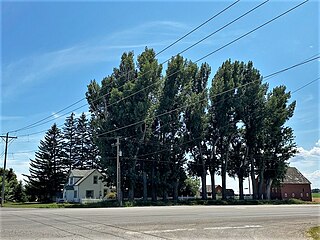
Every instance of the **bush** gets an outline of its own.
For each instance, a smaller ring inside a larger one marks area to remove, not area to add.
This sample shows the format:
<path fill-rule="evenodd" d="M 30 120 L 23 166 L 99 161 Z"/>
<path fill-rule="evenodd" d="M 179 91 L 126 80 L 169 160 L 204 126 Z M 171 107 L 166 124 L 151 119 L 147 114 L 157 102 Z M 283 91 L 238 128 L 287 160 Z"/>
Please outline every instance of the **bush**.
<path fill-rule="evenodd" d="M 107 199 L 114 199 L 112 200 L 116 199 L 116 193 L 114 192 L 109 192 L 106 196 Z"/>

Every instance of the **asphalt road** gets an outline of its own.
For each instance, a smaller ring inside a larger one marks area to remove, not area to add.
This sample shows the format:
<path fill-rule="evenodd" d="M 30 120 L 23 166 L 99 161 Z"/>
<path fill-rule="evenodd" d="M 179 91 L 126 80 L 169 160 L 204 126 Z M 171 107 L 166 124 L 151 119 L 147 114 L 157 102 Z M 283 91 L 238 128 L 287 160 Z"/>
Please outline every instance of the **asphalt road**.
<path fill-rule="evenodd" d="M 217 239 L 306 239 L 305 230 L 312 226 L 320 225 L 320 205 L 276 205 L 268 206 L 189 206 L 155 207 L 115 208 L 73 209 L 16 209 L 4 208 L 0 210 L 1 218 L 0 240 L 33 239 L 57 239 L 62 240 L 81 239 L 89 239 L 93 240 L 100 239 Z"/>

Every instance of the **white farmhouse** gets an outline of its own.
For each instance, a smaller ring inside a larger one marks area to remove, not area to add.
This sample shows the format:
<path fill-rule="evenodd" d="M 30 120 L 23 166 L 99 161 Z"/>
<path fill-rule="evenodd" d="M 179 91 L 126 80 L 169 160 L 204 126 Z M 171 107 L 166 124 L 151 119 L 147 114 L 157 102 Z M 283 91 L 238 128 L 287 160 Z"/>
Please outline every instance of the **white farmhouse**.
<path fill-rule="evenodd" d="M 69 174 L 68 181 L 65 185 L 63 191 L 63 195 L 64 201 L 69 202 L 78 202 L 82 203 L 86 199 L 102 199 L 107 194 L 109 190 L 102 181 L 102 175 L 99 171 L 95 169 L 87 170 L 80 170 L 74 169 L 76 170 L 71 170 Z"/>

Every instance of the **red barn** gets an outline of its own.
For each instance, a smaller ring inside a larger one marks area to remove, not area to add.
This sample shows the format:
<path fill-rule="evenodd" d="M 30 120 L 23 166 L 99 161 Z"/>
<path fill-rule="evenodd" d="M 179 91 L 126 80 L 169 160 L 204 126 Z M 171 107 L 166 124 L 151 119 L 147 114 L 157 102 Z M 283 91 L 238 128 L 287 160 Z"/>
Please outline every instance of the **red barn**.
<path fill-rule="evenodd" d="M 307 178 L 303 176 L 299 170 L 294 167 L 289 167 L 287 170 L 286 174 L 279 187 L 272 187 L 271 190 L 271 199 L 282 199 L 284 200 L 292 198 L 300 199 L 306 201 L 312 201 L 311 190 L 311 183 Z"/>

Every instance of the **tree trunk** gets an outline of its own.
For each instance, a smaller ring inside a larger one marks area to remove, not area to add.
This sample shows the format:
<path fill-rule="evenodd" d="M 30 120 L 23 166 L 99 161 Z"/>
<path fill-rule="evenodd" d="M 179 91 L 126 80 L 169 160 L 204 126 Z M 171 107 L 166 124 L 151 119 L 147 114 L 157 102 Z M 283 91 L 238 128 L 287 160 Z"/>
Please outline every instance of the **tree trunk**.
<path fill-rule="evenodd" d="M 130 201 L 134 201 L 134 189 L 135 191 L 134 187 L 135 183 L 134 181 L 135 181 L 133 174 L 134 170 L 135 172 L 135 167 L 131 167 L 129 170 L 129 184 L 128 199 Z"/>
<path fill-rule="evenodd" d="M 153 162 L 151 174 L 152 175 L 151 178 L 151 191 L 152 201 L 155 201 L 153 202 L 157 201 L 156 185 L 155 182 L 155 169 L 154 162 Z"/>
<path fill-rule="evenodd" d="M 143 171 L 143 200 L 144 202 L 147 201 L 147 174 L 145 170 L 145 168 Z M 144 167 L 144 165 L 145 165 L 143 162 L 143 169 Z"/>
<path fill-rule="evenodd" d="M 239 174 L 238 178 L 239 182 L 239 198 L 240 200 L 244 200 L 243 184 L 244 179 L 242 175 L 243 174 Z"/>
<path fill-rule="evenodd" d="M 207 198 L 206 182 L 206 176 L 204 172 L 202 172 L 201 180 L 202 184 L 202 200 L 206 200 Z"/>
<path fill-rule="evenodd" d="M 273 180 L 274 179 L 269 178 L 268 180 L 267 178 L 266 189 L 266 197 L 269 201 L 271 199 L 271 195 L 270 192 Z"/>
<path fill-rule="evenodd" d="M 252 193 L 253 199 L 257 199 L 257 186 L 255 176 L 255 172 L 254 159 L 250 154 L 250 160 L 251 170 L 250 174 L 251 178 L 252 189 Z"/>
<path fill-rule="evenodd" d="M 167 187 L 165 186 L 163 190 L 163 201 L 166 202 L 168 201 L 168 196 Z"/>
<path fill-rule="evenodd" d="M 226 169 L 225 164 L 226 163 L 222 162 L 221 171 L 222 188 L 222 200 L 226 200 Z"/>
<path fill-rule="evenodd" d="M 173 182 L 173 199 L 175 203 L 178 201 L 178 184 L 179 186 L 178 181 L 178 179 L 175 179 Z"/>
<path fill-rule="evenodd" d="M 215 170 L 213 169 L 208 170 L 210 171 L 211 182 L 212 190 L 212 199 L 215 200 L 216 200 L 216 196 L 215 185 Z"/>
<path fill-rule="evenodd" d="M 264 172 L 263 167 L 262 167 L 259 174 L 258 190 L 258 197 L 259 199 L 263 199 L 263 188 L 264 178 L 264 174 L 263 174 Z"/>
<path fill-rule="evenodd" d="M 200 154 L 201 161 L 202 165 L 202 173 L 201 177 L 202 185 L 202 200 L 207 200 L 207 194 L 206 181 L 207 169 L 205 165 L 205 161 L 203 157 L 201 145 L 201 143 L 199 143 L 198 146 Z"/>

